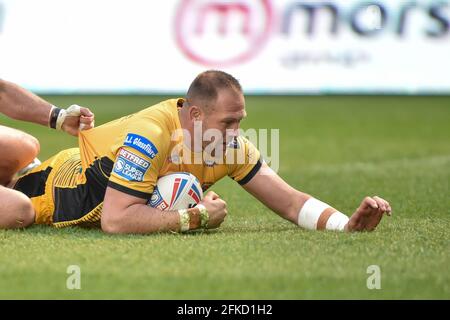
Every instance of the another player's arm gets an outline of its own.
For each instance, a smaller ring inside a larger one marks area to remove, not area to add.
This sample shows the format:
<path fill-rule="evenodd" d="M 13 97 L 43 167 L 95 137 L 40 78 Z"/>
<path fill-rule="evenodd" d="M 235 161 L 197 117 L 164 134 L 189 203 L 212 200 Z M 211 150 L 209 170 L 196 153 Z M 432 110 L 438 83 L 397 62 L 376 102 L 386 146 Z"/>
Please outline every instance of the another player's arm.
<path fill-rule="evenodd" d="M 74 136 L 78 134 L 79 128 L 88 129 L 94 127 L 94 115 L 89 109 L 77 106 L 65 110 L 54 107 L 53 105 L 27 90 L 11 82 L 0 79 L 0 112 L 14 119 L 31 122 L 46 126 L 51 126 L 60 129 Z"/>
<path fill-rule="evenodd" d="M 377 197 L 366 197 L 350 219 L 339 211 L 307 194 L 293 188 L 288 184 L 264 163 L 256 174 L 250 181 L 243 185 L 243 188 L 250 193 L 275 212 L 282 217 L 296 224 L 308 229 L 320 230 L 325 229 L 329 230 L 354 231 L 373 230 L 379 223 L 384 213 L 391 214 L 391 208 L 388 202 L 381 198 Z"/>
<path fill-rule="evenodd" d="M 189 209 L 187 212 L 173 211 L 163 211 L 146 205 L 147 200 L 133 196 L 110 187 L 107 187 L 103 205 L 101 224 L 102 230 L 108 233 L 115 234 L 120 234 L 135 233 L 142 234 L 171 231 L 176 232 L 189 230 L 197 229 L 201 227 L 201 219 L 198 208 Z M 208 192 L 200 203 L 203 204 L 208 213 L 208 217 L 207 228 L 217 228 L 223 221 L 226 214 L 226 204 L 213 192 Z M 189 216 L 189 226 L 183 226 L 183 214 Z"/>

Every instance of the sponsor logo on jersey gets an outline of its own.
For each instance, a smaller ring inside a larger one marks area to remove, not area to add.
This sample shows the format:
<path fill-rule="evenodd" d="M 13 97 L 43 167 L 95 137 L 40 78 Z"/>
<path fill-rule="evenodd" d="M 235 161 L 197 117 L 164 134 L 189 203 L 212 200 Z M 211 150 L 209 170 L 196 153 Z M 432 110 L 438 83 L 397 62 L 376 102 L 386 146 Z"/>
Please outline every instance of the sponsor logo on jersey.
<path fill-rule="evenodd" d="M 146 155 L 152 159 L 158 154 L 158 151 L 155 145 L 150 141 L 146 138 L 137 134 L 129 133 L 126 138 L 124 144 L 126 146 L 132 147 L 133 148 L 137 150 Z"/>
<path fill-rule="evenodd" d="M 143 181 L 144 176 L 150 166 L 150 162 L 149 162 L 133 153 L 123 149 L 119 149 L 119 154 L 114 166 L 114 173 L 129 181 L 135 181 L 139 182 Z"/>
<path fill-rule="evenodd" d="M 129 161 L 130 161 L 144 169 L 148 169 L 150 166 L 150 162 L 135 154 L 126 150 L 122 148 L 120 149 L 119 150 L 119 155 Z"/>

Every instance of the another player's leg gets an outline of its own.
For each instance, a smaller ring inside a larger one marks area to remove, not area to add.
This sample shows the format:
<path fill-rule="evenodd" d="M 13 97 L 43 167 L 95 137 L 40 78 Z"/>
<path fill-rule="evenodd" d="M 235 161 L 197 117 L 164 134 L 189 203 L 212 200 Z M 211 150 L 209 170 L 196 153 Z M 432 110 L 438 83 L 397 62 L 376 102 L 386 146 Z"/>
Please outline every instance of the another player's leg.
<path fill-rule="evenodd" d="M 24 228 L 34 223 L 35 217 L 35 213 L 31 201 L 27 196 L 20 192 L 15 190 L 0 186 L 0 229 L 5 229 Z"/>
<path fill-rule="evenodd" d="M 38 155 L 40 148 L 38 140 L 32 136 L 21 131 L 0 125 L 0 185 L 5 186 L 10 182 L 15 174 L 21 169 L 25 167 L 33 161 Z"/>
<path fill-rule="evenodd" d="M 30 225 L 34 222 L 35 214 L 31 200 L 22 193 L 6 187 L 11 181 L 16 173 L 34 160 L 39 151 L 39 143 L 36 138 L 21 131 L 6 127 L 0 125 L 0 148 L 1 152 L 0 157 L 0 228 L 22 228 Z"/>

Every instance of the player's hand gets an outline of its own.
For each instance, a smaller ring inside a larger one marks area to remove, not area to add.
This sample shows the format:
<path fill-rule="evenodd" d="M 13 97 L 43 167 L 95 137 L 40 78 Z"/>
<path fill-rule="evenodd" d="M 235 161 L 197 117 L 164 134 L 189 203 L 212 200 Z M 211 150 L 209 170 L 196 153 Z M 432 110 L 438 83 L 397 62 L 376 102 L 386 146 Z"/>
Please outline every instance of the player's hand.
<path fill-rule="evenodd" d="M 221 199 L 215 192 L 209 191 L 204 197 L 200 204 L 203 204 L 208 212 L 209 216 L 209 221 L 207 227 L 209 229 L 218 228 L 224 220 L 227 214 L 227 205 L 225 201 Z"/>
<path fill-rule="evenodd" d="M 90 129 L 94 127 L 94 115 L 88 108 L 82 107 L 75 105 L 73 105 L 67 109 L 65 118 L 62 124 L 61 129 L 67 133 L 74 136 L 78 136 L 79 131 L 84 130 Z"/>
<path fill-rule="evenodd" d="M 392 209 L 389 203 L 385 200 L 377 196 L 373 197 L 366 197 L 362 202 L 359 207 L 351 217 L 345 227 L 345 231 L 353 232 L 354 231 L 371 231 L 375 229 L 381 220 L 384 213 L 391 216 Z"/>

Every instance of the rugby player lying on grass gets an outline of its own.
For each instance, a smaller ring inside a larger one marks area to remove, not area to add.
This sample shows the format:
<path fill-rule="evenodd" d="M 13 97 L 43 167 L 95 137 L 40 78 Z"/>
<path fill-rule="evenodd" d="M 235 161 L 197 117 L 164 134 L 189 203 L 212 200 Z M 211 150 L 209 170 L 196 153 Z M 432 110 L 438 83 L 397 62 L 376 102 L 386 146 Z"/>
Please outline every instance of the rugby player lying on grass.
<path fill-rule="evenodd" d="M 98 225 L 107 233 L 146 233 L 197 229 L 201 227 L 218 228 L 227 215 L 226 202 L 213 192 L 208 192 L 198 206 L 185 211 L 162 211 L 147 205 L 158 178 L 172 172 L 190 172 L 198 178 L 204 190 L 225 176 L 229 176 L 268 207 L 284 218 L 306 229 L 352 231 L 373 230 L 379 223 L 384 213 L 391 214 L 390 203 L 378 197 L 366 197 L 350 218 L 322 202 L 289 186 L 261 160 L 259 151 L 246 139 L 238 135 L 240 121 L 246 116 L 244 98 L 240 84 L 231 76 L 221 71 L 207 71 L 197 76 L 190 86 L 185 99 L 172 99 L 92 129 L 80 132 L 79 147 L 62 151 L 17 181 L 14 188 L 30 196 L 36 212 L 35 222 L 60 227 L 76 225 L 87 226 Z M 211 141 L 204 141 L 194 128 L 200 123 L 204 133 L 213 128 L 221 134 L 220 139 L 214 139 L 215 150 L 209 156 L 207 151 Z M 240 159 L 244 161 L 208 161 L 212 159 L 220 159 L 216 154 L 219 149 L 225 158 Z M 185 161 L 199 156 L 202 161 Z M 184 148 L 188 143 L 194 148 Z"/>
<path fill-rule="evenodd" d="M 15 129 L 0 125 L 0 227 L 7 228 L 18 228 L 34 223 L 35 213 L 30 199 L 19 192 L 5 187 L 10 185 L 15 174 L 39 163 L 36 158 L 40 149 L 40 145 L 37 139 L 26 133 Z M 52 127 L 52 128 L 64 131 L 73 136 L 77 136 L 79 128 L 88 129 L 94 126 L 94 116 L 87 108 L 72 106 L 65 110 L 57 108 L 30 92 L 13 83 L 0 79 L 0 113 L 17 120 L 21 120 Z"/>

